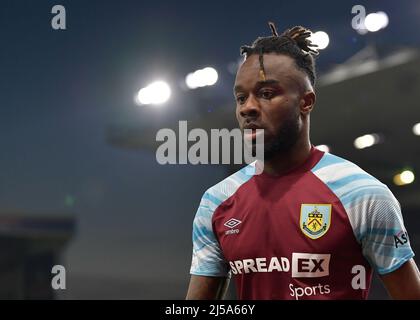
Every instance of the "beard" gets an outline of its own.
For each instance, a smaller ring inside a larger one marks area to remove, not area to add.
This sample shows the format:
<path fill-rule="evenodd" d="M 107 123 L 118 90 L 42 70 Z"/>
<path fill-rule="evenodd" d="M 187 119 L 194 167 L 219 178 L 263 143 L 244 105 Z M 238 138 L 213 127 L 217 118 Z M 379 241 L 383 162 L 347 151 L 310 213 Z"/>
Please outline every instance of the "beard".
<path fill-rule="evenodd" d="M 265 160 L 268 160 L 279 154 L 284 154 L 290 151 L 294 147 L 298 140 L 300 135 L 300 130 L 299 113 L 297 112 L 291 114 L 289 118 L 287 118 L 279 128 L 271 141 L 265 142 L 264 149 L 264 156 Z"/>

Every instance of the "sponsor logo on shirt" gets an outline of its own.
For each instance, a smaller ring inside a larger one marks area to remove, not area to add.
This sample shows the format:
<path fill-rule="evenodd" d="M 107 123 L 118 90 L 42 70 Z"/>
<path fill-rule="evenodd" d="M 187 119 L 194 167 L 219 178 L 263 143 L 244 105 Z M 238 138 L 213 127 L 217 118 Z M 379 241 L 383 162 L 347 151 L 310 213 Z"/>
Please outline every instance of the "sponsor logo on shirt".
<path fill-rule="evenodd" d="M 233 234 L 237 234 L 239 233 L 239 229 L 233 229 L 236 227 L 243 222 L 239 220 L 234 218 L 232 218 L 230 219 L 224 223 L 224 227 L 225 226 L 231 229 L 225 232 L 225 235 Z"/>
<path fill-rule="evenodd" d="M 303 233 L 308 237 L 312 239 L 317 239 L 321 237 L 326 234 L 330 227 L 331 222 L 331 218 L 332 204 L 301 204 L 300 221 L 300 228 Z"/>
<path fill-rule="evenodd" d="M 318 284 L 317 286 L 305 286 L 307 287 L 294 286 L 293 284 L 289 284 L 290 296 L 294 297 L 297 300 L 302 297 L 305 296 L 321 295 L 328 294 L 331 292 L 330 285 L 327 284 L 325 285 Z"/>
<path fill-rule="evenodd" d="M 405 244 L 408 242 L 408 233 L 404 231 L 400 231 L 398 234 L 394 235 L 394 243 L 396 248 Z"/>
<path fill-rule="evenodd" d="M 286 257 L 270 257 L 272 258 L 261 257 L 253 259 L 247 259 L 232 261 L 229 262 L 233 274 L 244 274 L 262 272 L 289 272 L 291 269 L 292 278 L 311 278 L 324 277 L 329 275 L 330 254 L 319 254 L 297 253 L 292 253 L 292 262 L 290 265 L 290 260 Z"/>
<path fill-rule="evenodd" d="M 330 254 L 318 254 L 296 253 L 292 253 L 292 278 L 307 278 L 324 277 L 329 275 L 329 270 Z"/>
<path fill-rule="evenodd" d="M 289 260 L 285 257 L 273 257 L 268 259 L 264 257 L 259 258 L 230 261 L 229 263 L 233 274 L 244 274 L 262 272 L 288 272 L 290 269 L 290 264 Z"/>

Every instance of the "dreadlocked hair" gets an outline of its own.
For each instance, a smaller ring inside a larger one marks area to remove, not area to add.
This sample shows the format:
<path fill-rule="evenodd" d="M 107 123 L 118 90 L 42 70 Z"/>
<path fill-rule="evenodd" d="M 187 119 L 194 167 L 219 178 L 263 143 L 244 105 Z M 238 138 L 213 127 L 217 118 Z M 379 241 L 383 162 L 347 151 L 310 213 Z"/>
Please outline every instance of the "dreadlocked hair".
<path fill-rule="evenodd" d="M 251 46 L 241 46 L 240 51 L 241 55 L 245 56 L 245 59 L 254 54 L 259 54 L 260 74 L 265 80 L 265 73 L 263 61 L 263 54 L 268 53 L 274 53 L 283 54 L 293 58 L 298 68 L 307 74 L 312 85 L 314 86 L 315 84 L 316 77 L 314 56 L 318 55 L 317 45 L 312 43 L 309 38 L 313 32 L 301 26 L 296 26 L 290 29 L 285 30 L 280 36 L 273 22 L 268 22 L 273 36 L 265 37 L 260 37 L 255 40 Z"/>

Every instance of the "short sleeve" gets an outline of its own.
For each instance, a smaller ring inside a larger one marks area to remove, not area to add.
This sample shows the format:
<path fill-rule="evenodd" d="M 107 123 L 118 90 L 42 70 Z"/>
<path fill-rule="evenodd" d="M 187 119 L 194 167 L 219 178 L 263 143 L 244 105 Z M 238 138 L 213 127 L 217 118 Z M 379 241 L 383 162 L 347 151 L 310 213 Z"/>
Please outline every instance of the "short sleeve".
<path fill-rule="evenodd" d="M 192 241 L 193 245 L 192 261 L 190 273 L 194 275 L 229 277 L 229 270 L 228 265 L 224 258 L 219 244 L 213 231 L 212 224 L 212 217 L 217 206 L 211 198 L 211 194 L 205 193 L 201 200 L 200 205 L 196 213 L 193 223 Z"/>
<path fill-rule="evenodd" d="M 359 227 L 359 235 L 363 253 L 366 258 L 379 274 L 383 275 L 391 272 L 397 269 L 403 264 L 415 255 L 410 245 L 408 234 L 404 225 L 403 218 L 400 206 L 397 200 L 387 187 L 380 194 L 376 193 L 372 195 L 367 199 L 362 207 L 365 212 L 362 215 L 363 218 Z"/>
<path fill-rule="evenodd" d="M 350 161 L 325 153 L 323 157 L 311 171 L 328 186 L 337 197 L 345 209 L 355 236 L 361 247 L 364 256 L 379 275 L 392 272 L 414 256 L 404 224 L 400 206 L 397 200 L 387 186 Z"/>

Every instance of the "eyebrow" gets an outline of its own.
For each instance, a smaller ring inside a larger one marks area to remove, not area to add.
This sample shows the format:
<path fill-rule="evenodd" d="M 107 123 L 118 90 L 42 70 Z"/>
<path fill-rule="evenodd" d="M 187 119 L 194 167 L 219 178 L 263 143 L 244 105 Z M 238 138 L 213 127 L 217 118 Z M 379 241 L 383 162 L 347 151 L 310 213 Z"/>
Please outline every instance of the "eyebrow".
<path fill-rule="evenodd" d="M 279 81 L 278 80 L 270 79 L 269 80 L 259 81 L 256 84 L 257 87 L 261 87 L 269 85 L 274 85 L 274 84 L 278 85 L 279 83 Z M 239 91 L 243 90 L 243 87 L 240 85 L 236 85 L 234 88 L 234 93 Z"/>

